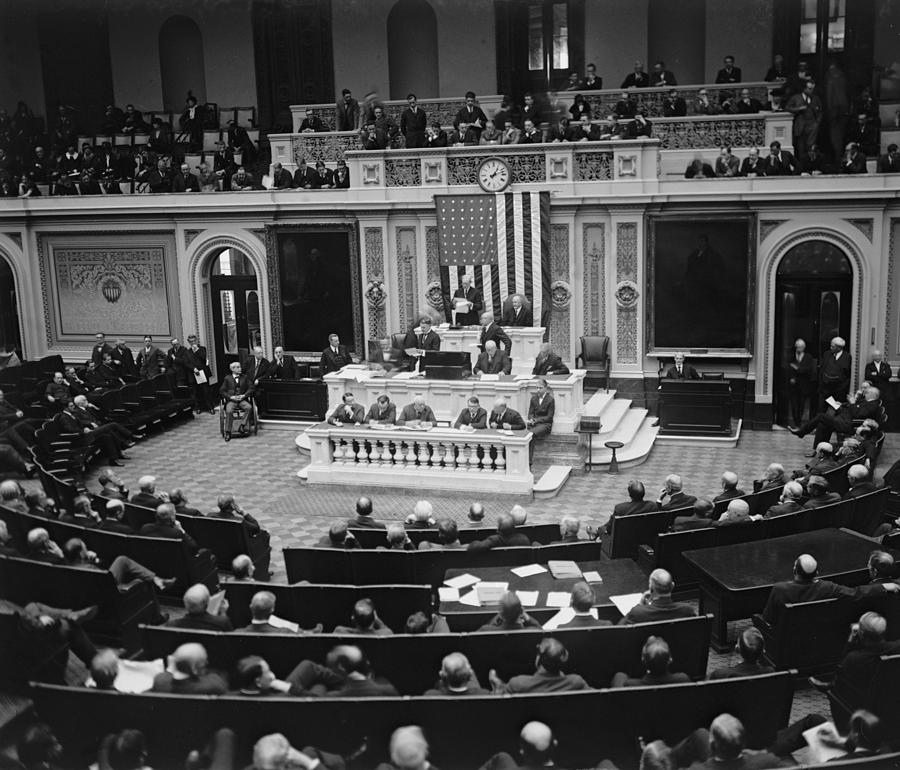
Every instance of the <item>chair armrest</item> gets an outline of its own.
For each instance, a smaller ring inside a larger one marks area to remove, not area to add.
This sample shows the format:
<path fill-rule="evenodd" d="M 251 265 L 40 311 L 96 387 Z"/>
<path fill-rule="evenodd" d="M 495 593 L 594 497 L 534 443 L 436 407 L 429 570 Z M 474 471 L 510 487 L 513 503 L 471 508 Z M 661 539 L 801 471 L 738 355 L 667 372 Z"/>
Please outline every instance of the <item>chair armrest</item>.
<path fill-rule="evenodd" d="M 639 545 L 638 550 L 638 558 L 637 560 L 638 566 L 648 572 L 656 568 L 657 560 L 654 548 L 648 545 Z"/>

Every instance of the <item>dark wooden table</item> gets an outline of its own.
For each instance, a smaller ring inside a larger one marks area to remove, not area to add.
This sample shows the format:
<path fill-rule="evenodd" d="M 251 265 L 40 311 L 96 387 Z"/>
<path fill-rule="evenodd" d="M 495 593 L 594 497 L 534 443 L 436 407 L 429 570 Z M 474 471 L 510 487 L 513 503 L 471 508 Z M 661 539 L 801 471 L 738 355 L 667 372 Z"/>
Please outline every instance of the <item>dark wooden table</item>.
<path fill-rule="evenodd" d="M 578 562 L 581 572 L 596 571 L 602 577 L 603 583 L 590 583 L 595 593 L 599 617 L 617 622 L 622 616 L 610 600 L 609 596 L 643 592 L 647 587 L 647 576 L 632 559 L 603 560 Z M 509 591 L 539 591 L 538 601 L 535 607 L 525 608 L 526 612 L 541 622 L 545 622 L 557 612 L 558 608 L 547 607 L 548 592 L 570 592 L 577 579 L 555 579 L 549 571 L 523 578 L 512 573 L 510 567 L 492 567 L 469 570 L 453 569 L 446 571 L 445 580 L 469 572 L 484 581 L 495 582 L 507 582 Z M 465 630 L 487 622 L 496 614 L 496 605 L 486 605 L 475 607 L 455 602 L 441 602 L 439 612 L 447 616 L 453 630 Z M 460 592 L 465 593 L 472 589 L 467 587 Z"/>
<path fill-rule="evenodd" d="M 850 586 L 861 585 L 868 580 L 867 561 L 871 551 L 879 547 L 876 542 L 857 533 L 846 529 L 823 529 L 779 538 L 684 552 L 683 557 L 696 568 L 700 586 L 700 613 L 713 613 L 712 645 L 719 652 L 730 649 L 727 634 L 727 621 L 746 618 L 763 610 L 773 583 L 791 580 L 794 561 L 801 554 L 810 554 L 817 560 L 819 577 Z"/>
<path fill-rule="evenodd" d="M 685 380 L 661 379 L 660 384 L 659 403 L 660 433 L 666 435 L 676 434 L 726 436 L 731 434 L 731 392 L 730 383 L 726 380 Z"/>
<path fill-rule="evenodd" d="M 257 402 L 260 419 L 299 421 L 320 421 L 325 419 L 328 405 L 328 395 L 326 383 L 320 379 L 282 380 L 266 379 L 261 381 L 257 394 Z"/>

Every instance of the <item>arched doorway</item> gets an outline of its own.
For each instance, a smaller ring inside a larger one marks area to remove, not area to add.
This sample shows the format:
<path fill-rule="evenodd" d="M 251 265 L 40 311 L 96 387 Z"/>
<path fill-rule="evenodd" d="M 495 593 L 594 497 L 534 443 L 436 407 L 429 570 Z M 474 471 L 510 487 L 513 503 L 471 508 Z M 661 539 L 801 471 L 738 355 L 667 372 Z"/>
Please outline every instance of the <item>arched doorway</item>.
<path fill-rule="evenodd" d="M 183 109 L 188 91 L 192 92 L 201 106 L 206 100 L 205 67 L 202 35 L 198 26 L 191 18 L 181 15 L 175 15 L 166 20 L 160 29 L 158 43 L 162 92 L 164 109 L 179 112 Z"/>
<path fill-rule="evenodd" d="M 254 346 L 261 345 L 260 301 L 256 273 L 248 256 L 237 249 L 226 248 L 210 259 L 210 303 L 213 319 L 213 335 L 217 378 L 221 381 L 227 373 L 232 362 L 245 360 Z"/>
<path fill-rule="evenodd" d="M 23 355 L 18 313 L 15 279 L 10 264 L 0 253 L 0 365 L 5 360 L 8 354 L 15 352 L 19 359 L 23 360 Z"/>
<path fill-rule="evenodd" d="M 438 72 L 438 49 L 437 26 L 435 12 L 427 0 L 398 0 L 389 13 L 387 21 L 390 92 L 391 100 L 405 99 L 408 93 L 416 93 L 420 99 L 435 98 L 439 95 Z"/>
<path fill-rule="evenodd" d="M 790 417 L 788 386 L 790 371 L 789 365 L 795 341 L 799 338 L 806 342 L 808 353 L 818 360 L 828 348 L 832 337 L 840 336 L 849 341 L 851 328 L 853 276 L 851 263 L 844 251 L 834 244 L 820 240 L 809 240 L 796 245 L 787 252 L 779 264 L 776 281 L 776 310 L 774 363 L 777 369 L 774 374 L 775 390 L 775 421 L 785 425 Z M 810 407 L 815 411 L 817 395 L 814 391 Z M 851 355 L 858 355 L 858 351 L 849 350 Z"/>

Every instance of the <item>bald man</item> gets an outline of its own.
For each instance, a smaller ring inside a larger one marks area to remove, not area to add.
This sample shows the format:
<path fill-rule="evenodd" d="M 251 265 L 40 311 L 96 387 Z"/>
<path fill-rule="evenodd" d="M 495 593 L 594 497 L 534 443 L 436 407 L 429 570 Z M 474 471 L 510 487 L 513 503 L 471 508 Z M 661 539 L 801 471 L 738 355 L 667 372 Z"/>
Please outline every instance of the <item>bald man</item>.
<path fill-rule="evenodd" d="M 158 692 L 185 695 L 225 695 L 228 689 L 224 676 L 216 672 L 208 670 L 208 659 L 206 649 L 198 643 L 188 643 L 180 646 L 169 656 L 166 670 L 154 677 L 151 692 Z"/>
<path fill-rule="evenodd" d="M 772 588 L 767 602 L 762 614 L 763 619 L 770 625 L 775 625 L 779 621 L 784 605 L 833 598 L 854 598 L 855 590 L 817 577 L 818 567 L 816 559 L 808 554 L 802 554 L 795 561 L 793 568 L 793 580 L 775 583 Z"/>
<path fill-rule="evenodd" d="M 799 512 L 802 508 L 802 500 L 804 492 L 803 488 L 797 481 L 791 481 L 784 485 L 778 502 L 767 509 L 763 515 L 763 518 L 767 519 Z"/>
<path fill-rule="evenodd" d="M 514 676 L 506 683 L 500 680 L 494 668 L 489 671 L 489 678 L 493 691 L 498 694 L 515 694 L 549 692 L 564 692 L 586 690 L 591 688 L 580 675 L 573 673 L 562 673 L 568 660 L 568 652 L 563 644 L 554 638 L 544 638 L 539 644 L 535 661 L 535 673 Z"/>
<path fill-rule="evenodd" d="M 670 573 L 663 569 L 655 569 L 650 574 L 648 584 L 648 591 L 644 593 L 640 603 L 630 610 L 620 621 L 619 625 L 658 621 L 686 617 L 694 617 L 697 613 L 691 605 L 672 601 L 672 595 L 675 584 Z"/>
<path fill-rule="evenodd" d="M 897 654 L 900 650 L 900 641 L 886 641 L 887 623 L 884 617 L 874 612 L 866 612 L 860 616 L 859 621 L 851 627 L 851 634 L 844 659 L 840 662 L 831 691 L 846 704 L 851 712 L 857 708 L 865 708 L 868 704 L 869 692 L 874 678 L 879 668 L 879 659 L 881 655 Z"/>
<path fill-rule="evenodd" d="M 739 479 L 737 474 L 731 471 L 725 471 L 722 475 L 721 480 L 722 492 L 713 498 L 713 503 L 717 503 L 723 501 L 745 496 L 747 493 L 738 487 Z"/>
<path fill-rule="evenodd" d="M 477 695 L 489 695 L 490 691 L 480 687 L 469 662 L 465 655 L 454 651 L 443 658 L 439 676 L 439 681 L 434 688 L 427 690 L 423 695 L 430 696 L 448 696 L 457 697 Z"/>
<path fill-rule="evenodd" d="M 515 758 L 507 752 L 500 752 L 492 756 L 482 767 L 494 770 L 513 770 L 520 768 L 531 770 L 548 767 L 555 767 L 554 757 L 557 747 L 557 743 L 550 728 L 545 724 L 534 720 L 525 724 L 520 733 L 519 740 L 519 759 Z M 604 762 L 601 766 L 607 766 Z"/>
<path fill-rule="evenodd" d="M 186 629 L 217 631 L 233 631 L 233 625 L 225 613 L 227 609 L 227 601 L 221 602 L 219 614 L 211 614 L 208 610 L 211 597 L 208 588 L 202 584 L 196 584 L 187 589 L 183 596 L 183 603 L 187 613 L 182 617 L 169 620 L 166 625 L 170 627 Z"/>
<path fill-rule="evenodd" d="M 425 399 L 423 395 L 416 395 L 411 404 L 404 406 L 397 420 L 397 425 L 421 425 L 425 423 L 432 425 L 437 421 L 431 407 L 426 404 Z"/>
<path fill-rule="evenodd" d="M 725 526 L 733 524 L 745 523 L 751 520 L 750 517 L 749 505 L 745 500 L 736 498 L 730 501 L 726 509 L 721 515 L 717 521 L 713 522 L 713 526 Z"/>
<path fill-rule="evenodd" d="M 511 370 L 511 362 L 506 352 L 498 349 L 496 341 L 492 340 L 488 340 L 485 344 L 485 349 L 479 356 L 473 370 L 474 374 L 509 374 Z"/>

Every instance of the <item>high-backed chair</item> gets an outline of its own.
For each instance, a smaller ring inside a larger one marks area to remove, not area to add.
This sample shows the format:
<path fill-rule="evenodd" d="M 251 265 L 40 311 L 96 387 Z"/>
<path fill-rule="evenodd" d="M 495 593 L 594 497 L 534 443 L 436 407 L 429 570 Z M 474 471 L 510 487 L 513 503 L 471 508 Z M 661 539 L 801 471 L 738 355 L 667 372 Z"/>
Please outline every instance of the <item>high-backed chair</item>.
<path fill-rule="evenodd" d="M 600 375 L 604 381 L 604 390 L 608 390 L 609 370 L 609 337 L 604 335 L 587 335 L 580 337 L 581 351 L 576 357 L 575 362 L 577 367 L 580 359 L 582 368 L 588 370 L 589 374 Z"/>

